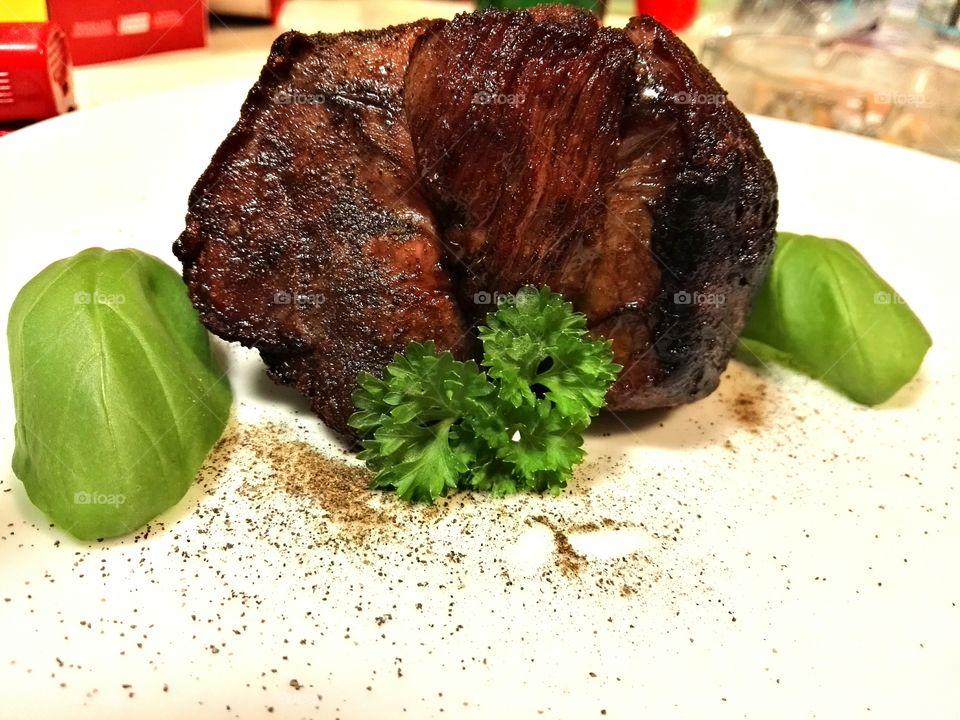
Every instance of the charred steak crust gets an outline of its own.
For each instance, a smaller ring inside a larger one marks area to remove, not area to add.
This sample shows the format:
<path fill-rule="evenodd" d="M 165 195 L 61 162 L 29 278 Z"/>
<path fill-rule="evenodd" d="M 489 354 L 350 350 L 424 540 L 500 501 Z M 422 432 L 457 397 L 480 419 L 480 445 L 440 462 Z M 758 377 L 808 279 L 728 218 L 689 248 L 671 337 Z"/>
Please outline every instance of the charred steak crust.
<path fill-rule="evenodd" d="M 700 398 L 715 389 L 772 253 L 777 210 L 775 176 L 751 127 L 681 41 L 648 17 L 634 18 L 624 31 L 602 28 L 592 15 L 560 6 L 544 6 L 528 12 L 487 11 L 368 32 L 308 36 L 290 32 L 279 38 L 234 127 L 191 193 L 186 229 L 174 246 L 194 303 L 207 327 L 220 336 L 259 349 L 274 380 L 296 386 L 331 427 L 345 434 L 358 371 L 378 372 L 410 341 L 431 339 L 462 357 L 472 354 L 469 327 L 491 307 L 476 300 L 515 291 L 524 284 L 550 285 L 586 314 L 595 335 L 612 338 L 616 360 L 626 367 L 607 397 L 612 410 L 670 406 Z"/>
<path fill-rule="evenodd" d="M 746 117 L 726 99 L 725 91 L 680 40 L 650 17 L 636 17 L 629 22 L 625 32 L 637 48 L 640 92 L 635 94 L 631 110 L 654 125 L 653 116 L 670 126 L 662 142 L 675 149 L 665 193 L 652 202 L 652 253 L 661 269 L 662 289 L 646 319 L 651 342 L 645 350 L 640 342 L 634 343 L 629 358 L 620 359 L 626 368 L 608 395 L 610 410 L 662 407 L 693 401 L 708 395 L 717 387 L 734 345 L 746 321 L 751 303 L 765 276 L 773 254 L 778 209 L 777 184 L 773 169 Z M 652 373 L 643 373 L 649 356 L 656 357 Z M 594 328 L 603 336 L 608 326 Z"/>
<path fill-rule="evenodd" d="M 292 31 L 278 38 L 258 82 L 251 89 L 238 122 L 191 193 L 185 230 L 174 246 L 193 300 L 206 326 L 221 337 L 259 349 L 275 381 L 292 385 L 311 398 L 313 409 L 334 429 L 345 434 L 358 372 L 378 372 L 410 341 L 436 340 L 438 347 L 464 353 L 467 333 L 451 294 L 449 278 L 440 265 L 441 249 L 431 211 L 417 188 L 416 166 L 402 110 L 403 76 L 413 41 L 432 24 L 425 21 L 381 31 L 307 36 Z"/>

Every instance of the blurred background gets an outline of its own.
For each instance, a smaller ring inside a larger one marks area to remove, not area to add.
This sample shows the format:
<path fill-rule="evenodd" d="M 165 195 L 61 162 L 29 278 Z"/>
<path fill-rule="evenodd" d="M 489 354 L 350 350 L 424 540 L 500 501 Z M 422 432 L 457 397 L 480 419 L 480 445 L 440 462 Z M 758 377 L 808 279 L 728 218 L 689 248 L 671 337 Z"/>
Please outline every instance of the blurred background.
<path fill-rule="evenodd" d="M 652 14 L 679 34 L 718 78 L 732 101 L 745 111 L 857 133 L 960 161 L 960 0 L 568 0 L 601 16 L 609 25 L 622 26 L 632 14 Z M 0 135 L 67 111 L 91 108 L 137 96 L 211 82 L 255 79 L 274 37 L 285 29 L 332 32 L 390 25 L 427 17 L 447 17 L 479 7 L 520 8 L 538 4 L 530 0 L 192 0 L 0 0 Z"/>

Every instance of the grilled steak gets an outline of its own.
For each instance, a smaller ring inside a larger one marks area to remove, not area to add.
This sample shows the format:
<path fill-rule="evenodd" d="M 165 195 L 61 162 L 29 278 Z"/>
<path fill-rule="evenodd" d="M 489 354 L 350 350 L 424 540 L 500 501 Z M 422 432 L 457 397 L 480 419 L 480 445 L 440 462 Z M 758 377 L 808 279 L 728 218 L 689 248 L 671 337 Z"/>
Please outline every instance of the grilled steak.
<path fill-rule="evenodd" d="M 777 206 L 774 173 L 747 121 L 680 41 L 650 18 L 634 18 L 625 30 L 603 29 L 591 14 L 549 5 L 529 12 L 483 12 L 367 33 L 308 36 L 290 32 L 279 39 L 232 132 L 191 194 L 187 228 L 175 245 L 194 302 L 212 332 L 260 349 L 273 377 L 305 392 L 324 421 L 344 433 L 358 370 L 378 372 L 408 341 L 429 339 L 463 357 L 474 352 L 469 329 L 497 296 L 529 284 L 550 286 L 587 315 L 593 334 L 613 339 L 616 360 L 626 368 L 608 396 L 612 410 L 669 406 L 698 399 L 715 389 L 772 253 Z"/>

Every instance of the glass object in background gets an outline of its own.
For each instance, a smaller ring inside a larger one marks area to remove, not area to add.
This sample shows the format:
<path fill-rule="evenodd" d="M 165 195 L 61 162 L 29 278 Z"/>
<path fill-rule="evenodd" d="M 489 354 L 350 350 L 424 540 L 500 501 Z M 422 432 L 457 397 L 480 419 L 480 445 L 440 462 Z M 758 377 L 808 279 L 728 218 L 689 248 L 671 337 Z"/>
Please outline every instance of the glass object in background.
<path fill-rule="evenodd" d="M 889 0 L 700 0 L 700 10 L 693 25 L 681 33 L 681 37 L 700 56 L 705 42 L 714 37 L 725 37 L 737 34 L 785 35 L 814 37 L 822 41 L 863 33 L 877 26 Z M 892 0 L 917 4 L 920 0 Z"/>
<path fill-rule="evenodd" d="M 919 21 L 935 31 L 938 35 L 960 39 L 960 0 L 923 0 L 920 5 L 918 15 Z"/>
<path fill-rule="evenodd" d="M 756 35 L 738 35 L 707 40 L 702 58 L 740 110 L 866 135 L 950 158 L 960 159 L 960 71 L 932 63 L 928 55 L 910 53 L 902 49 L 878 47 L 862 42 L 842 40 L 824 44 L 807 37 Z"/>
<path fill-rule="evenodd" d="M 477 0 L 476 5 L 478 9 L 490 8 L 509 9 L 527 9 L 541 4 L 554 3 L 566 4 L 592 11 L 602 18 L 607 4 L 606 0 Z"/>
<path fill-rule="evenodd" d="M 888 0 L 807 0 L 800 2 L 793 0 L 739 0 L 733 12 L 732 21 L 738 32 L 754 32 L 767 34 L 809 35 L 822 39 L 846 36 L 876 27 Z"/>

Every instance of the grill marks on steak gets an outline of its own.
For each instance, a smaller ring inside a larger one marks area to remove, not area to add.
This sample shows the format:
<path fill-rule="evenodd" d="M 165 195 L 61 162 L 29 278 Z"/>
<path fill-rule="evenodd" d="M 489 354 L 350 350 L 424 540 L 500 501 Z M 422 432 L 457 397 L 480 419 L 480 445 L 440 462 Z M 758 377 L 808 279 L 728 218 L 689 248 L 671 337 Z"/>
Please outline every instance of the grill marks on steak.
<path fill-rule="evenodd" d="M 240 121 L 223 143 L 191 195 L 187 227 L 173 248 L 184 265 L 184 277 L 205 325 L 218 335 L 259 349 L 274 380 L 293 385 L 311 398 L 315 411 L 336 430 L 346 433 L 358 371 L 378 372 L 410 341 L 436 340 L 438 347 L 464 352 L 465 332 L 447 274 L 440 266 L 441 253 L 433 216 L 416 186 L 418 175 L 402 108 L 403 77 L 412 43 L 431 23 L 423 22 L 379 32 L 310 37 L 290 32 L 276 40 L 269 59 L 241 112 Z"/>
<path fill-rule="evenodd" d="M 557 5 L 521 12 L 488 11 L 368 33 L 280 37 L 234 128 L 192 193 L 186 230 L 175 246 L 194 301 L 212 332 L 260 348 L 274 379 L 298 386 L 329 425 L 345 433 L 357 371 L 379 372 L 408 341 L 430 339 L 462 356 L 471 354 L 467 327 L 491 307 L 475 303 L 476 293 L 513 292 L 524 284 L 550 285 L 587 315 L 593 334 L 613 339 L 615 357 L 626 368 L 607 397 L 612 410 L 667 406 L 699 398 L 715 389 L 772 253 L 776 211 L 776 181 L 751 127 L 681 42 L 650 18 L 635 18 L 624 31 L 601 28 L 594 16 Z M 304 298 L 285 305 L 274 302 L 277 291 Z"/>

